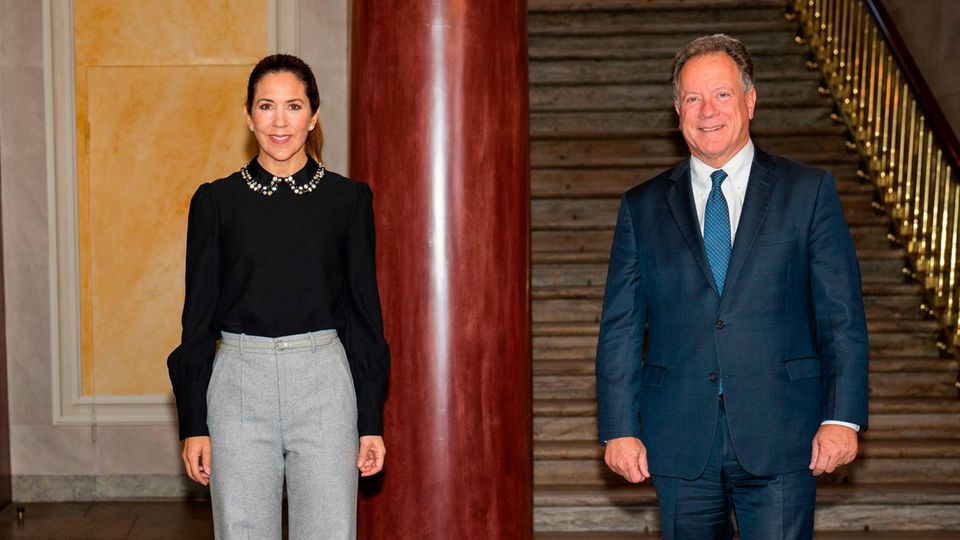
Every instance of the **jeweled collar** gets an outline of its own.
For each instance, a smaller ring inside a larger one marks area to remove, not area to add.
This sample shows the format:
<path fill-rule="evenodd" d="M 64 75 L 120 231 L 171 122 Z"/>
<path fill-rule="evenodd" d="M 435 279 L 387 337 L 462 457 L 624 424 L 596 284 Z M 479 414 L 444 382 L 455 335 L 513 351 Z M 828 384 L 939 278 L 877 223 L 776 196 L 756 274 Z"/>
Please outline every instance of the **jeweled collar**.
<path fill-rule="evenodd" d="M 241 176 L 249 188 L 256 192 L 270 197 L 280 189 L 282 184 L 286 184 L 295 195 L 302 195 L 311 192 L 318 186 L 325 173 L 325 167 L 308 156 L 305 166 L 289 177 L 276 177 L 264 169 L 255 158 L 241 168 L 240 172 Z"/>

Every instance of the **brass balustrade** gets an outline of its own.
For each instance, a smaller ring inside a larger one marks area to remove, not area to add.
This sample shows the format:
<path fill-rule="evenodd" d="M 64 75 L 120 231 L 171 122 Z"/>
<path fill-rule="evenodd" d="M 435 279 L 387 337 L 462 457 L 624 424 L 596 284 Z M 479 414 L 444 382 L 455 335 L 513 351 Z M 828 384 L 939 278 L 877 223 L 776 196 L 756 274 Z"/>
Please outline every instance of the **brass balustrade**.
<path fill-rule="evenodd" d="M 960 236 L 960 179 L 957 174 L 956 138 L 952 134 L 953 151 L 943 145 L 943 128 L 932 125 L 917 97 L 917 89 L 911 84 L 875 16 L 876 6 L 864 0 L 795 0 L 789 19 L 796 20 L 801 28 L 798 43 L 809 46 L 815 59 L 807 66 L 821 70 L 825 83 L 821 93 L 834 96 L 840 113 L 834 118 L 847 124 L 864 165 L 859 175 L 874 182 L 882 195 L 876 207 L 886 211 L 893 223 L 894 234 L 889 238 L 902 243 L 912 263 L 907 271 L 925 287 L 927 301 L 921 309 L 939 319 L 948 343 L 940 345 L 956 350 L 960 342 L 960 286 L 957 271 Z M 923 83 L 923 91 L 930 94 Z"/>

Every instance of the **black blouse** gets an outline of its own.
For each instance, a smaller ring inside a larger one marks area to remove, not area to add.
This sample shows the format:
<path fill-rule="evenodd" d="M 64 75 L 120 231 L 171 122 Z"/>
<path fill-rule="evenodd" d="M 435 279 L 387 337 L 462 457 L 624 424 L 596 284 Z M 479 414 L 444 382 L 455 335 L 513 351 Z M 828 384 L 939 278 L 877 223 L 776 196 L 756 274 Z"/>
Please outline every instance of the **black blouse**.
<path fill-rule="evenodd" d="M 206 395 L 220 331 L 276 337 L 336 328 L 347 353 L 357 394 L 359 435 L 382 435 L 382 408 L 390 361 L 389 349 L 383 335 L 381 310 L 375 272 L 374 227 L 371 191 L 368 186 L 327 171 L 314 191 L 298 195 L 285 183 L 270 197 L 252 190 L 239 173 L 199 186 L 190 203 L 186 252 L 186 281 L 182 341 L 167 360 L 177 405 L 181 438 L 208 434 Z M 312 159 L 293 176 L 298 187 L 308 183 L 320 166 Z M 254 160 L 247 168 L 254 181 L 269 186 L 272 176 Z"/>

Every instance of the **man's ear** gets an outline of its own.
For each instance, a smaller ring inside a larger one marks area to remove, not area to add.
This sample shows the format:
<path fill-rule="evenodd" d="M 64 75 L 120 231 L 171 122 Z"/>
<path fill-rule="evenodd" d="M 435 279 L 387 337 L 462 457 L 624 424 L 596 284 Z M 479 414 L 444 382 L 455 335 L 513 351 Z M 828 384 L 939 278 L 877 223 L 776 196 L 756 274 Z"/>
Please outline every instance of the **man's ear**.
<path fill-rule="evenodd" d="M 745 96 L 746 100 L 747 107 L 749 119 L 752 120 L 754 117 L 754 113 L 757 96 L 755 87 L 751 87 Z"/>

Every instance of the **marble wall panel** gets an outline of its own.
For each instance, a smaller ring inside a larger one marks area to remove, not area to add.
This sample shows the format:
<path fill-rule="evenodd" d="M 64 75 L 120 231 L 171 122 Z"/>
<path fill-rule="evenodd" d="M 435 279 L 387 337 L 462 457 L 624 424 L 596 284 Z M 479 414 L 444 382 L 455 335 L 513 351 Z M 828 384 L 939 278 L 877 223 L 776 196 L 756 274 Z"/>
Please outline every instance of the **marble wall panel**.
<path fill-rule="evenodd" d="M 177 341 L 182 293 L 183 245 L 186 203 L 198 183 L 226 175 L 219 163 L 230 163 L 227 172 L 235 170 L 249 155 L 243 133 L 231 129 L 239 120 L 248 69 L 268 51 L 270 3 L 266 0 L 215 1 L 165 0 L 127 1 L 118 0 L 75 0 L 73 7 L 76 78 L 78 221 L 80 260 L 81 357 L 84 395 L 125 395 L 166 393 L 169 389 L 162 360 Z M 224 143 L 244 152 L 238 160 L 230 152 L 218 154 Z M 222 124 L 228 135 L 218 132 Z"/>
<path fill-rule="evenodd" d="M 168 394 L 170 388 L 164 358 L 179 342 L 179 317 L 183 302 L 184 244 L 189 199 L 200 183 L 227 176 L 252 157 L 251 136 L 241 113 L 246 81 L 251 65 L 238 66 L 116 67 L 89 68 L 87 78 L 89 102 L 89 178 L 87 229 L 81 248 L 81 258 L 89 261 L 90 356 L 84 363 L 85 392 L 98 395 Z"/>
<path fill-rule="evenodd" d="M 147 475 L 177 473 L 183 473 L 183 466 L 180 456 L 181 447 L 178 439 L 176 426 L 98 426 L 95 453 L 98 475 L 117 475 L 132 474 Z"/>
<path fill-rule="evenodd" d="M 0 66 L 21 65 L 43 66 L 43 48 L 34 46 L 42 32 L 42 5 L 34 0 L 0 0 L 0 36 L 4 36 L 0 41 Z"/>
<path fill-rule="evenodd" d="M 95 429 L 89 426 L 17 425 L 11 425 L 11 458 L 14 475 L 64 475 L 91 474 L 97 472 Z M 131 445 L 128 450 L 136 451 Z"/>
<path fill-rule="evenodd" d="M 42 60 L 42 5 L 33 2 L 0 0 L 0 103 L 0 163 L 3 178 L 2 193 L 4 288 L 6 308 L 7 365 L 11 423 L 49 423 L 51 415 L 50 384 L 51 347 L 49 294 L 46 165 L 43 92 L 44 84 Z"/>
<path fill-rule="evenodd" d="M 99 65 L 181 65 L 246 64 L 254 62 L 268 49 L 269 25 L 269 0 L 202 1 L 184 0 L 74 0 L 73 7 L 75 34 L 75 60 L 78 66 Z"/>
<path fill-rule="evenodd" d="M 349 0 L 321 0 L 311 2 L 301 2 L 299 9 L 299 54 L 311 66 L 317 79 L 321 101 L 321 125 L 324 131 L 324 142 L 323 157 L 328 169 L 348 175 L 349 103 Z"/>

